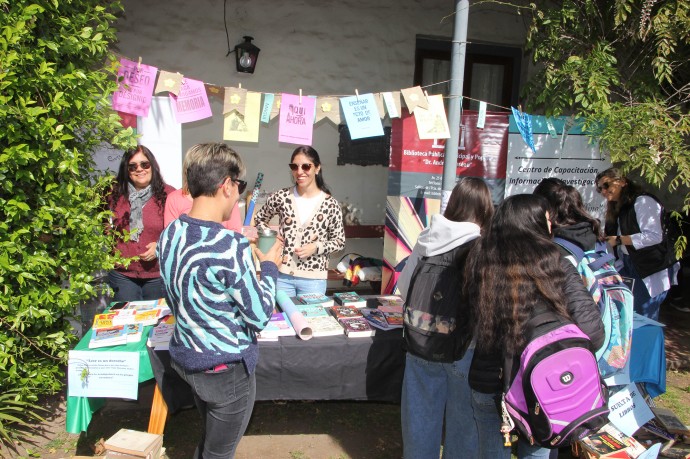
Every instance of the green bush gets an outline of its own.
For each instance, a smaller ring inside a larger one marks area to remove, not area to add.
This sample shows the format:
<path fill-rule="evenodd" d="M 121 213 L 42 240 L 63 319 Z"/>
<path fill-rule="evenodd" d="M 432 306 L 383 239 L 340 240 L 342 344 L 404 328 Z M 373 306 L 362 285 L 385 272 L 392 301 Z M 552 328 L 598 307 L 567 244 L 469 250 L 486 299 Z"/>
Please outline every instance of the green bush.
<path fill-rule="evenodd" d="M 109 217 L 102 204 L 102 194 L 111 179 L 94 171 L 92 152 L 106 143 L 125 148 L 135 144 L 133 132 L 120 126 L 118 116 L 110 107 L 110 96 L 117 87 L 116 76 L 117 61 L 109 49 L 116 33 L 111 24 L 122 9 L 119 1 L 75 0 L 0 0 L 0 394 L 19 388 L 24 400 L 35 400 L 35 394 L 53 392 L 60 389 L 68 351 L 75 340 L 67 320 L 80 302 L 94 296 L 93 273 L 113 267 L 112 237 L 104 234 L 103 223 Z"/>

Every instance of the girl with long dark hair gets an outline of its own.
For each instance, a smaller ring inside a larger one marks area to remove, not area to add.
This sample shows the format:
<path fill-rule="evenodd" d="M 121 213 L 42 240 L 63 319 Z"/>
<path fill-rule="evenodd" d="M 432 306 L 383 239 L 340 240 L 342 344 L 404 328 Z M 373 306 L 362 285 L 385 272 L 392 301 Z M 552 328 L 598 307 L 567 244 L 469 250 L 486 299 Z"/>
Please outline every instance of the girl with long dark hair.
<path fill-rule="evenodd" d="M 504 447 L 501 432 L 501 421 L 496 402 L 503 388 L 503 378 L 514 376 L 502 374 L 504 357 L 511 354 L 516 362 L 526 343 L 526 325 L 530 318 L 545 308 L 572 320 L 591 339 L 593 351 L 603 344 L 604 332 L 599 312 L 573 265 L 563 257 L 551 237 L 549 205 L 544 198 L 534 195 L 516 195 L 508 198 L 498 207 L 488 231 L 471 250 L 466 266 L 465 285 L 469 303 L 473 306 L 476 347 L 471 366 L 469 379 L 472 390 L 472 406 L 480 440 L 477 457 L 494 459 L 510 457 L 510 448 Z M 518 444 L 518 457 L 549 457 L 550 450 L 532 445 L 521 439 Z"/>

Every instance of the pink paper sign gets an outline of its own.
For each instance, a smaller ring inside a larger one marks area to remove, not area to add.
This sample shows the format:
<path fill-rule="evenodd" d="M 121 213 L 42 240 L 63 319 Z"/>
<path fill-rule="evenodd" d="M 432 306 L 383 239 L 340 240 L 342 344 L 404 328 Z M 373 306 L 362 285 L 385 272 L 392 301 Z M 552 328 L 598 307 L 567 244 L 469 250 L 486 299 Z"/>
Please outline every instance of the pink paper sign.
<path fill-rule="evenodd" d="M 191 122 L 207 118 L 212 116 L 211 108 L 208 99 L 205 87 L 202 81 L 185 78 L 181 86 L 178 97 L 172 94 L 169 95 L 172 101 L 173 110 L 177 123 L 183 123 Z"/>
<path fill-rule="evenodd" d="M 141 64 L 122 58 L 120 61 L 120 67 L 118 71 L 119 87 L 117 91 L 113 94 L 112 107 L 115 110 L 139 116 L 147 117 L 152 97 L 152 94 L 158 69 L 155 67 Z"/>
<path fill-rule="evenodd" d="M 312 145 L 313 128 L 315 113 L 315 98 L 283 93 L 281 100 L 279 130 L 279 141 L 301 145 Z"/>

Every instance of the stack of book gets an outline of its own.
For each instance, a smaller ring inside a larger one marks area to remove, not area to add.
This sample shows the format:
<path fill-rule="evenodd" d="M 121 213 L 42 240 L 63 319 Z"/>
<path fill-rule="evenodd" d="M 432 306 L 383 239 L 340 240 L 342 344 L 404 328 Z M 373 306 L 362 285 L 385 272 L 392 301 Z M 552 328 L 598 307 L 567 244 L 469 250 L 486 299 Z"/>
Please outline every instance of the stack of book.
<path fill-rule="evenodd" d="M 295 304 L 312 305 L 320 305 L 324 307 L 329 307 L 334 305 L 334 300 L 326 295 L 318 293 L 305 293 L 303 294 L 297 294 Z"/>
<path fill-rule="evenodd" d="M 175 324 L 175 320 L 172 315 L 168 315 L 161 320 L 155 327 L 151 328 L 148 339 L 147 345 L 157 351 L 162 350 L 168 350 L 170 340 L 174 332 Z"/>
<path fill-rule="evenodd" d="M 121 429 L 107 440 L 104 445 L 106 451 L 105 458 L 110 459 L 160 459 L 164 453 L 163 442 L 163 436 L 159 434 L 155 434 L 126 429 Z"/>
<path fill-rule="evenodd" d="M 115 317 L 109 317 L 113 314 L 99 314 L 95 316 L 88 348 L 96 348 L 134 343 L 140 342 L 142 336 L 144 325 L 137 323 L 123 323 Z M 106 319 L 100 316 L 108 316 Z"/>
<path fill-rule="evenodd" d="M 592 458 L 606 458 L 629 459 L 635 459 L 646 451 L 646 448 L 634 438 L 623 433 L 612 424 L 608 423 L 597 432 L 583 438 L 578 442 L 582 449 L 585 457 Z"/>
<path fill-rule="evenodd" d="M 394 312 L 385 312 L 379 309 L 366 308 L 362 308 L 361 311 L 364 317 L 369 323 L 372 326 L 378 329 L 386 331 L 403 327 L 402 317 L 402 313 Z"/>
<path fill-rule="evenodd" d="M 349 337 L 366 337 L 374 335 L 375 332 L 358 308 L 352 305 L 335 305 L 330 308 L 330 311 L 343 328 L 345 333 Z"/>
<path fill-rule="evenodd" d="M 279 312 L 273 314 L 267 325 L 261 332 L 257 334 L 257 339 L 260 341 L 277 341 L 282 336 L 295 336 L 296 332 L 289 321 L 285 313 Z"/>

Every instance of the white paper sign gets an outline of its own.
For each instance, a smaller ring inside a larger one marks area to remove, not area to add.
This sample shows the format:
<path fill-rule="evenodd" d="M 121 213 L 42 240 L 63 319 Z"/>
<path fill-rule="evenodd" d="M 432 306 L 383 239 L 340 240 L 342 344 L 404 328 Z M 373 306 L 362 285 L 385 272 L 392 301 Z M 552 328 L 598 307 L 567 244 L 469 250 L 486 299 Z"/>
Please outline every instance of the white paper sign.
<path fill-rule="evenodd" d="M 609 408 L 610 412 L 608 417 L 615 427 L 628 436 L 632 436 L 641 426 L 654 417 L 653 413 L 639 392 L 635 384 L 631 384 L 612 395 L 609 400 Z"/>
<path fill-rule="evenodd" d="M 105 351 L 74 351 L 69 351 L 68 370 L 68 396 L 85 397 L 116 398 L 138 399 L 139 352 Z"/>
<path fill-rule="evenodd" d="M 656 459 L 658 456 L 660 452 L 661 448 L 661 443 L 656 443 L 648 448 L 646 451 L 637 456 L 637 459 Z"/>

